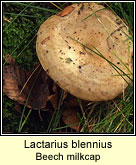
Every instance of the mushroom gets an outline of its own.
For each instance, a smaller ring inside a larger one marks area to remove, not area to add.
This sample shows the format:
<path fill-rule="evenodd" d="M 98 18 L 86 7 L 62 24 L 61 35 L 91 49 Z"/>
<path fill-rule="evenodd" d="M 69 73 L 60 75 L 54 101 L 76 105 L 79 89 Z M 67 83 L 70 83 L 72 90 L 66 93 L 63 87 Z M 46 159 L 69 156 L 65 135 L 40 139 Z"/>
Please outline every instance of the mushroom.
<path fill-rule="evenodd" d="M 63 89 L 73 95 L 81 99 L 89 101 L 105 101 L 110 100 L 114 98 L 123 92 L 130 82 L 130 76 L 132 79 L 132 57 L 133 45 L 132 41 L 128 39 L 129 33 L 128 28 L 124 22 L 117 16 L 111 11 L 96 3 L 78 3 L 67 7 L 62 11 L 58 14 L 52 16 L 45 21 L 40 27 L 37 34 L 36 49 L 38 56 L 42 66 L 49 76 Z"/>

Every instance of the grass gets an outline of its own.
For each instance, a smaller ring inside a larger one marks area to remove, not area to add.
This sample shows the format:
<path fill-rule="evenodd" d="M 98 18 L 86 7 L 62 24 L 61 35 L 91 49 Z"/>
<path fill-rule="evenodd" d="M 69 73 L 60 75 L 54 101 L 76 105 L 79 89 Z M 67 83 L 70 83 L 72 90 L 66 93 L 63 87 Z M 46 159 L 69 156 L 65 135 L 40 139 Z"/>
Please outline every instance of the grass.
<path fill-rule="evenodd" d="M 47 2 L 45 3 L 35 2 L 31 3 L 13 2 L 4 2 L 3 5 L 3 65 L 7 65 L 4 59 L 5 55 L 10 54 L 15 57 L 18 63 L 22 68 L 25 68 L 30 71 L 38 60 L 36 54 L 35 45 L 36 37 L 36 33 L 41 23 L 52 15 L 58 12 L 71 3 L 67 3 L 61 2 L 51 3 Z M 81 132 L 83 133 L 87 132 L 92 133 L 133 133 L 133 118 L 133 86 L 129 85 L 126 91 L 122 95 L 118 97 L 113 100 L 105 102 L 90 102 L 83 106 L 83 101 L 77 98 L 77 101 L 79 105 L 79 111 L 78 115 L 80 118 L 80 122 L 82 127 Z M 54 111 L 52 116 L 49 112 L 41 111 L 42 118 L 43 120 L 41 121 L 38 115 L 38 111 L 28 109 L 25 105 L 22 108 L 21 114 L 15 111 L 14 105 L 14 101 L 10 100 L 4 93 L 3 96 L 3 133 L 41 133 L 64 132 L 69 132 L 71 133 L 76 132 L 70 128 L 70 125 L 65 125 L 62 120 L 62 112 L 65 106 L 61 104 L 64 93 L 64 90 L 60 90 L 60 97 L 58 106 L 57 111 Z M 133 40 L 133 2 L 108 2 L 106 3 L 102 3 L 104 6 L 109 8 L 123 19 L 129 27 L 130 34 L 129 39 Z M 96 55 L 97 54 L 104 58 L 104 56 L 95 48 Z M 110 62 L 110 63 L 118 72 L 118 68 Z M 126 76 L 131 79 L 128 74 Z M 88 50 L 92 51 L 89 47 Z M 26 118 L 23 117 L 25 114 Z"/>

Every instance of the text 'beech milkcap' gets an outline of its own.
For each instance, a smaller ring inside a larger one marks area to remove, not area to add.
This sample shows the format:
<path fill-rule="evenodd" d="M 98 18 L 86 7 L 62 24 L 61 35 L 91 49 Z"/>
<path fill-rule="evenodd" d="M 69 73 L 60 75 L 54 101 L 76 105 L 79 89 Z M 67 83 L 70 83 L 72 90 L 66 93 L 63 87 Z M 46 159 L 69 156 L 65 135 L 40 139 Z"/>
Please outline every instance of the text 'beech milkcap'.
<path fill-rule="evenodd" d="M 132 77 L 132 57 L 133 45 L 132 41 L 128 37 L 129 35 L 128 28 L 124 22 L 110 10 L 106 9 L 101 5 L 94 3 L 78 3 L 67 7 L 62 11 L 58 14 L 52 16 L 45 21 L 40 27 L 37 35 L 36 48 L 39 59 L 43 68 L 54 81 L 63 89 L 73 95 L 79 98 L 90 101 L 103 101 L 110 100 L 114 98 L 120 94 L 127 86 L 130 81 L 129 76 Z"/>

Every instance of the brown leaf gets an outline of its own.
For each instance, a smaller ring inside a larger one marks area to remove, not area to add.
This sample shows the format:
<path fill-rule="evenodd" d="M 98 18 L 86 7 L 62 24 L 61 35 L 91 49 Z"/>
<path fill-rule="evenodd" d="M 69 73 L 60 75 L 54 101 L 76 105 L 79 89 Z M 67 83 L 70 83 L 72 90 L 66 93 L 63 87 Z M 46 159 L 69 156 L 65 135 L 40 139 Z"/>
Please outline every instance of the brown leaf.
<path fill-rule="evenodd" d="M 54 109 L 57 109 L 58 101 L 58 85 L 55 83 L 53 83 L 53 88 L 52 89 L 54 93 L 54 94 L 48 96 L 48 99 L 52 105 Z"/>
<path fill-rule="evenodd" d="M 72 108 L 76 107 L 79 107 L 79 102 L 78 104 L 77 98 L 71 95 L 69 95 L 68 99 L 67 97 L 67 102 L 65 103 L 67 107 L 74 107 Z"/>
<path fill-rule="evenodd" d="M 63 97 L 61 103 L 62 106 L 63 104 L 63 103 L 67 96 L 67 92 L 64 91 Z"/>
<path fill-rule="evenodd" d="M 63 117 L 62 118 L 65 124 L 71 128 L 75 130 L 77 131 L 75 132 L 79 132 L 81 128 L 80 123 L 80 119 L 78 115 L 78 112 L 76 108 L 72 108 L 72 107 L 68 109 L 65 109 L 62 115 Z"/>
<path fill-rule="evenodd" d="M 67 7 L 56 15 L 63 17 L 71 13 L 74 9 L 75 8 L 71 6 L 67 6 Z"/>
<path fill-rule="evenodd" d="M 9 98 L 18 102 L 21 104 L 25 104 L 24 103 L 26 99 L 26 97 L 22 92 L 20 95 L 20 91 L 22 86 L 22 82 L 19 80 L 21 80 L 20 76 L 22 72 L 23 72 L 24 79 L 26 76 L 26 72 L 24 72 L 20 68 L 20 71 L 17 64 L 12 66 L 13 65 L 5 66 L 3 68 L 3 91 Z"/>
<path fill-rule="evenodd" d="M 29 95 L 29 98 L 27 103 L 27 107 L 34 109 L 41 109 L 46 107 L 47 98 L 49 95 L 49 87 L 50 81 L 51 81 L 46 73 L 39 64 L 35 67 L 33 71 L 29 72 L 28 73 L 25 69 L 19 68 L 19 67 L 13 58 L 8 55 L 8 60 L 7 62 L 9 65 L 3 67 L 3 92 L 11 99 L 16 101 L 20 104 L 24 104 Z"/>
<path fill-rule="evenodd" d="M 46 107 L 47 97 L 48 97 L 50 93 L 49 92 L 49 85 L 50 81 L 51 81 L 49 77 L 46 73 L 41 66 L 40 64 L 39 66 L 36 70 L 36 72 L 34 68 L 34 70 L 35 72 L 32 71 L 29 75 L 32 75 L 30 79 L 27 83 L 23 91 L 26 94 L 24 95 L 28 95 L 28 92 L 29 94 L 31 87 L 32 89 L 31 94 L 28 101 L 28 106 L 31 106 L 29 107 L 35 109 L 39 110 L 37 109 L 42 109 Z M 33 89 L 32 87 L 33 85 Z"/>
<path fill-rule="evenodd" d="M 22 114 L 22 106 L 17 102 L 15 102 L 14 108 L 18 113 Z"/>
<path fill-rule="evenodd" d="M 49 100 L 55 110 L 57 109 L 59 101 L 60 95 L 59 96 L 60 91 L 60 87 L 54 82 L 53 84 L 52 91 L 55 93 L 48 96 L 48 102 Z M 63 103 L 66 97 L 67 97 L 67 93 L 65 92 L 64 91 L 63 97 L 61 103 L 62 106 L 63 104 Z"/>
<path fill-rule="evenodd" d="M 14 58 L 9 54 L 8 53 L 5 57 L 5 61 L 8 63 L 6 64 L 15 65 L 16 61 L 15 58 Z"/>

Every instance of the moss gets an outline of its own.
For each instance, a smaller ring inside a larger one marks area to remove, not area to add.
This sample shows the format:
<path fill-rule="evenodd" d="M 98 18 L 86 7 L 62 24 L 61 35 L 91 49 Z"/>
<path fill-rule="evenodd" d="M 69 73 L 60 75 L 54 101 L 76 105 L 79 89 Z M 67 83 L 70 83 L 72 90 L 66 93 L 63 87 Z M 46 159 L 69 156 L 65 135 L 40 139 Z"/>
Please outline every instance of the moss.
<path fill-rule="evenodd" d="M 19 3 L 4 3 L 3 6 L 3 13 L 9 13 L 3 15 L 10 21 L 3 21 L 3 56 L 10 54 L 18 60 L 16 61 L 20 64 L 19 65 L 29 70 L 32 68 L 34 63 L 38 61 L 36 54 L 35 45 L 35 40 L 37 31 L 41 23 L 46 19 L 45 14 L 47 17 L 51 15 L 52 14 L 46 11 L 40 11 L 39 13 L 39 10 L 34 8 L 26 8 L 28 9 L 24 10 L 24 7 L 25 6 L 17 5 Z M 19 15 L 18 14 L 23 10 L 25 11 Z M 36 5 L 34 2 L 33 5 Z"/>
<path fill-rule="evenodd" d="M 8 98 L 3 93 L 3 109 L 2 113 L 3 111 L 2 115 L 3 117 L 2 124 L 3 128 L 1 129 L 3 129 L 3 133 L 11 133 L 16 132 L 18 127 L 18 123 L 20 119 L 18 113 L 14 111 L 14 102 Z"/>
<path fill-rule="evenodd" d="M 45 11 L 40 11 L 39 13 L 39 10 L 35 8 L 28 8 L 24 10 L 25 6 L 19 5 L 17 4 L 19 3 L 12 3 L 6 2 L 4 3 L 3 4 L 3 15 L 6 19 L 3 22 L 3 62 L 5 66 L 5 63 L 4 56 L 8 54 L 11 54 L 14 58 L 15 56 L 16 60 L 20 67 L 24 68 L 28 70 L 32 70 L 33 67 L 36 62 L 38 62 L 38 59 L 36 55 L 36 48 L 35 44 L 36 40 L 36 34 L 38 29 L 40 25 L 46 18 L 47 17 L 49 17 L 52 13 Z M 19 123 L 21 116 L 22 115 L 15 111 L 14 105 L 14 101 L 10 100 L 4 93 L 3 98 L 3 132 L 8 133 L 13 133 L 17 132 Z M 31 132 L 29 131 L 35 132 L 42 130 L 38 128 L 35 127 L 40 125 L 35 125 L 33 119 L 29 120 L 28 119 L 28 123 L 27 127 L 24 127 L 23 132 Z M 24 11 L 22 14 L 18 15 L 23 9 Z M 41 122 L 39 118 L 36 120 L 41 124 Z M 32 3 L 33 5 L 37 5 L 36 3 Z M 36 113 L 37 114 L 39 112 L 34 112 L 34 114 Z M 42 4 L 39 5 L 42 7 Z M 39 128 L 43 128 L 42 126 Z M 45 124 L 42 124 L 43 125 L 45 126 Z"/>

